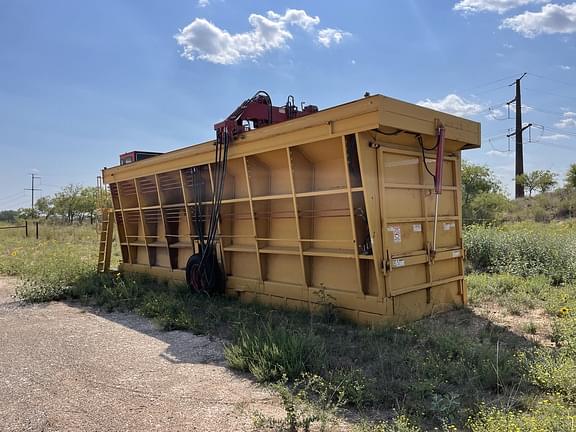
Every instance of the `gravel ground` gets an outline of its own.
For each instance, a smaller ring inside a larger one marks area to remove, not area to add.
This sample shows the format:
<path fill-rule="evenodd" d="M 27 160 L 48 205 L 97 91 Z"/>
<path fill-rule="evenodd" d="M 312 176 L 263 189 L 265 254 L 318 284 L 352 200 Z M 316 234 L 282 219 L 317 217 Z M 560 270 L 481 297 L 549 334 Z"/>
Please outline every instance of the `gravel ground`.
<path fill-rule="evenodd" d="M 15 280 L 0 277 L 0 431 L 252 431 L 252 416 L 255 410 L 274 416 L 283 415 L 278 400 L 265 390 L 250 381 L 230 372 L 224 365 L 221 341 L 180 331 L 160 332 L 146 319 L 128 313 L 105 313 L 57 302 L 39 305 L 23 305 L 13 299 Z"/>

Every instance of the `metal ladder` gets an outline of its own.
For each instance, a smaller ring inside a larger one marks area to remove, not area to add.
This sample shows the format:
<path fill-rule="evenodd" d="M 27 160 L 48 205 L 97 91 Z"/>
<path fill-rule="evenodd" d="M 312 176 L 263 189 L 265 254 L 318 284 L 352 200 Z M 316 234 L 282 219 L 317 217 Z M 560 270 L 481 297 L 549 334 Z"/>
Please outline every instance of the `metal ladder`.
<path fill-rule="evenodd" d="M 111 253 L 114 227 L 114 213 L 113 209 L 107 208 L 101 208 L 101 223 L 99 231 L 99 250 L 97 270 L 99 272 L 107 272 L 110 268 Z"/>

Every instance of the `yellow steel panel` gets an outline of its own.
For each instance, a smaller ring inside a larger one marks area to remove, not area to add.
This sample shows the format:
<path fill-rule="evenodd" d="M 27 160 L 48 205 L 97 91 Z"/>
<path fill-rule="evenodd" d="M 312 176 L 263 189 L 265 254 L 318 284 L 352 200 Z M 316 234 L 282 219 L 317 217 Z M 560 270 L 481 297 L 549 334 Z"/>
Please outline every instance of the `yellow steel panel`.
<path fill-rule="evenodd" d="M 230 146 L 218 239 L 227 276 L 227 293 L 239 295 L 242 300 L 256 300 L 279 305 L 317 310 L 325 300 L 332 302 L 342 314 L 360 322 L 405 321 L 466 301 L 463 273 L 460 212 L 460 148 L 479 146 L 480 126 L 476 123 L 381 96 L 374 96 L 325 110 L 315 114 L 245 133 Z M 123 271 L 145 272 L 161 278 L 184 280 L 186 263 L 196 246 L 192 204 L 196 199 L 192 166 L 199 169 L 204 201 L 211 201 L 214 151 L 213 141 L 123 166 L 105 169 L 102 174 L 110 187 L 121 247 Z M 432 179 L 424 168 L 435 169 L 435 152 L 427 152 L 424 160 L 414 134 L 420 133 L 427 148 L 434 145 L 437 120 L 445 124 L 447 137 L 437 237 L 438 252 L 431 254 L 435 194 Z"/>

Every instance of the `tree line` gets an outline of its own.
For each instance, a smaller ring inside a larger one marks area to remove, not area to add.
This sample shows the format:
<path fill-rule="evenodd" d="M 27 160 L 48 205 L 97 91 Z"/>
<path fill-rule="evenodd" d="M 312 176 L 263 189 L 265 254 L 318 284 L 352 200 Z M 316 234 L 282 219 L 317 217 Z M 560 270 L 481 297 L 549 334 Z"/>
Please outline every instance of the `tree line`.
<path fill-rule="evenodd" d="M 548 170 L 537 170 L 525 173 L 516 178 L 524 188 L 528 197 L 521 199 L 511 200 L 504 192 L 502 184 L 488 167 L 463 161 L 462 166 L 462 212 L 464 223 L 496 223 L 508 221 L 534 220 L 541 222 L 545 222 L 555 219 L 576 217 L 576 163 L 571 165 L 565 175 L 563 187 L 558 187 L 559 174 Z"/>
<path fill-rule="evenodd" d="M 525 173 L 518 178 L 528 195 L 526 199 L 512 200 L 507 197 L 500 182 L 488 167 L 463 161 L 462 166 L 462 214 L 464 223 L 495 223 L 508 221 L 532 219 L 538 221 L 543 221 L 576 216 L 576 163 L 572 164 L 565 176 L 564 187 L 557 187 L 559 174 L 547 170 L 537 170 Z M 99 207 L 111 207 L 109 193 L 97 188 L 70 184 L 54 195 L 40 198 L 36 201 L 34 208 L 0 211 L 0 221 L 13 222 L 19 219 L 45 219 L 69 224 L 89 222 L 93 224 Z"/>
<path fill-rule="evenodd" d="M 98 209 L 104 206 L 109 208 L 110 202 L 107 193 L 100 189 L 93 187 L 70 184 L 64 187 L 58 192 L 50 196 L 45 196 L 38 199 L 35 204 L 34 208 L 21 208 L 17 210 L 6 210 L 0 212 L 0 221 L 13 222 L 18 219 L 41 219 L 48 220 L 70 224 L 75 223 L 81 224 L 87 222 L 94 223 Z"/>

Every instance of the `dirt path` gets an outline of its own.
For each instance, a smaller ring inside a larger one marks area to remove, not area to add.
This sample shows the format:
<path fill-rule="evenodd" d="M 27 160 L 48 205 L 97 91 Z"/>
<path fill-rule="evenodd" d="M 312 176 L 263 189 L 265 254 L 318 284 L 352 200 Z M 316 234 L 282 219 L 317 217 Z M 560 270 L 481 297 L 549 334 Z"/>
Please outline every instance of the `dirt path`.
<path fill-rule="evenodd" d="M 13 299 L 14 281 L 0 277 L 0 431 L 251 431 L 253 411 L 280 414 L 278 401 L 262 388 L 231 373 L 224 365 L 221 342 L 207 337 L 196 336 L 186 332 L 160 332 L 147 320 L 132 314 L 94 312 L 57 302 L 43 305 L 23 306 Z"/>

